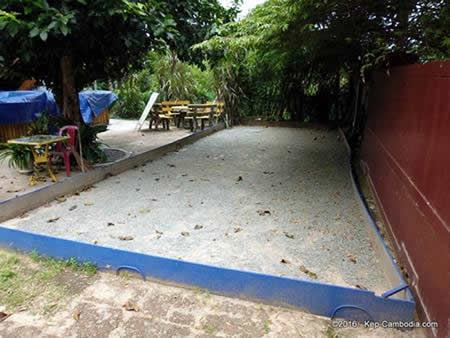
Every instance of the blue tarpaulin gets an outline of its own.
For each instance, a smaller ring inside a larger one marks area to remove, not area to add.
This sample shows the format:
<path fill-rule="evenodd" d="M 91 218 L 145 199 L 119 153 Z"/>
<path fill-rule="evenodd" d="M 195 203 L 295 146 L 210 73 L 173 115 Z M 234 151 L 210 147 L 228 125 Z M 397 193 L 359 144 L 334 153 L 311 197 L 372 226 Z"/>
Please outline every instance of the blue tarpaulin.
<path fill-rule="evenodd" d="M 19 124 L 30 123 L 39 118 L 44 111 L 51 115 L 56 116 L 60 114 L 59 110 L 52 93 L 48 91 L 4 91 L 0 92 L 0 124 Z M 79 93 L 80 109 L 82 117 L 85 123 L 90 123 L 101 113 L 112 105 L 118 99 L 117 95 L 110 91 L 96 91 L 88 90 Z"/>
<path fill-rule="evenodd" d="M 50 114 L 55 116 L 59 114 L 59 111 L 54 98 L 53 94 L 47 91 L 2 91 L 0 94 L 0 124 L 20 124 L 34 122 L 43 112 L 47 112 Z"/>
<path fill-rule="evenodd" d="M 82 117 L 85 123 L 91 123 L 98 115 L 108 108 L 118 99 L 117 95 L 110 91 L 106 91 L 98 90 L 97 91 L 87 90 L 79 93 L 80 108 Z"/>

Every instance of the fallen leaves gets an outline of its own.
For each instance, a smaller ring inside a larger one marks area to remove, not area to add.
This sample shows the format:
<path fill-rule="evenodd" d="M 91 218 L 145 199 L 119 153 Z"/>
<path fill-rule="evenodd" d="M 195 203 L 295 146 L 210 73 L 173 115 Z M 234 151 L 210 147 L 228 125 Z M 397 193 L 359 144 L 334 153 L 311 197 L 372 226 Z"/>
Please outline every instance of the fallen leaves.
<path fill-rule="evenodd" d="M 119 236 L 118 239 L 122 241 L 129 241 L 134 240 L 134 237 L 132 236 Z"/>
<path fill-rule="evenodd" d="M 138 211 L 140 212 L 138 213 L 142 214 L 146 214 L 151 212 L 150 208 L 145 208 Z"/>
<path fill-rule="evenodd" d="M 87 192 L 91 191 L 91 190 L 96 188 L 96 187 L 95 185 L 91 185 L 91 186 L 86 187 L 80 191 L 85 192 Z"/>
<path fill-rule="evenodd" d="M 6 191 L 8 193 L 16 193 L 22 191 L 22 189 L 11 189 Z"/>
<path fill-rule="evenodd" d="M 300 271 L 304 273 L 309 276 L 309 277 L 313 279 L 317 279 L 318 278 L 317 274 L 313 272 L 308 269 L 303 265 L 301 265 L 299 269 L 300 269 Z"/>
<path fill-rule="evenodd" d="M 294 235 L 287 232 L 284 232 L 284 234 L 287 238 L 292 239 L 296 238 L 295 237 Z"/>
<path fill-rule="evenodd" d="M 257 212 L 260 216 L 271 215 L 271 212 L 268 210 L 257 210 Z"/>
<path fill-rule="evenodd" d="M 122 307 L 127 311 L 139 312 L 140 309 L 139 308 L 137 304 L 133 301 L 130 300 L 126 302 Z"/>
<path fill-rule="evenodd" d="M 79 309 L 75 309 L 72 313 L 72 318 L 76 321 L 78 321 L 80 319 L 81 313 Z"/>
<path fill-rule="evenodd" d="M 0 312 L 0 322 L 1 322 L 7 319 L 11 314 L 8 314 L 4 312 Z"/>
<path fill-rule="evenodd" d="M 351 263 L 356 264 L 357 262 L 357 261 L 356 257 L 351 254 L 347 254 L 347 256 L 350 262 L 353 262 Z"/>

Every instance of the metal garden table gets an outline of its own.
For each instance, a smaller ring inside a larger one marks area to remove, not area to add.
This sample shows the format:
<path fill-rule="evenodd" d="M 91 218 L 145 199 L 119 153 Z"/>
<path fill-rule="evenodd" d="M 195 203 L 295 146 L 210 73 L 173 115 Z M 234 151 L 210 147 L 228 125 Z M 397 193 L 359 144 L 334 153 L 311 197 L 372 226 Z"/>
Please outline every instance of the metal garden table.
<path fill-rule="evenodd" d="M 34 164 L 47 164 L 47 170 L 49 175 L 53 182 L 56 182 L 57 180 L 51 169 L 51 163 L 50 146 L 59 142 L 63 142 L 68 140 L 71 138 L 68 136 L 42 135 L 32 135 L 34 136 L 24 137 L 10 140 L 6 141 L 10 144 L 14 144 L 27 146 L 31 149 L 34 159 Z"/>

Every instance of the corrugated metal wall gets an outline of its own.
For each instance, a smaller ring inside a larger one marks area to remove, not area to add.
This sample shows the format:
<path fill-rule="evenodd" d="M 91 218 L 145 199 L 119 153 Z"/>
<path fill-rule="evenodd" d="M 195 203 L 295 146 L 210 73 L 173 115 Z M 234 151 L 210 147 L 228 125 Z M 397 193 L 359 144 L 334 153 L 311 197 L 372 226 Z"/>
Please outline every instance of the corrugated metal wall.
<path fill-rule="evenodd" d="M 443 337 L 447 335 L 450 310 L 450 258 L 449 254 L 450 242 L 450 61 L 398 67 L 390 70 L 390 76 L 385 73 L 377 73 L 370 95 L 367 126 L 362 147 L 362 161 L 367 166 L 370 180 L 401 259 L 405 265 L 412 280 L 417 299 L 429 320 L 438 320 L 440 327 L 434 333 Z"/>

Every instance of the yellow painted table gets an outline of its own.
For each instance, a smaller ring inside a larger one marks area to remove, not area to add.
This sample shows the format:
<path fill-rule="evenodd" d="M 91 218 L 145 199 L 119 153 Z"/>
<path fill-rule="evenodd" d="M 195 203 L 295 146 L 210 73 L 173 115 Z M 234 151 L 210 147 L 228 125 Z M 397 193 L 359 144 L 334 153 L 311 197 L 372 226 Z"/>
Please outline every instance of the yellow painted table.
<path fill-rule="evenodd" d="M 25 137 L 9 140 L 8 141 L 9 144 L 14 144 L 27 146 L 31 149 L 34 159 L 34 164 L 47 164 L 48 173 L 53 182 L 56 182 L 57 180 L 51 169 L 51 165 L 50 146 L 59 142 L 63 142 L 68 140 L 71 138 L 68 136 L 42 135 L 32 135 L 34 136 Z"/>

